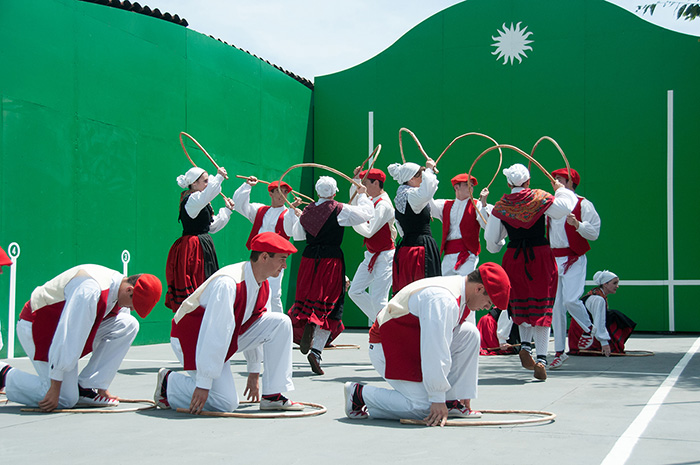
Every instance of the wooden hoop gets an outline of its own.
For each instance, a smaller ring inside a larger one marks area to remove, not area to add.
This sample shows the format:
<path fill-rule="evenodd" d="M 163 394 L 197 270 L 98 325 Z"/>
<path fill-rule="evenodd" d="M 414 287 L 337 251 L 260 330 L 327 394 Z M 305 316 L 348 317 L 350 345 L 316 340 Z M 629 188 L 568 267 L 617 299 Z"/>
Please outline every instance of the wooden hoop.
<path fill-rule="evenodd" d="M 301 202 L 304 203 L 314 202 L 314 199 L 292 189 L 291 193 L 297 196 L 302 197 L 308 200 L 310 202 Z M 240 179 L 244 179 L 248 180 L 251 176 L 237 175 L 235 177 Z M 256 178 L 258 182 L 259 182 L 266 185 L 270 185 L 272 183 L 270 182 L 259 179 Z"/>
<path fill-rule="evenodd" d="M 325 347 L 324 346 L 324 351 L 326 350 L 330 350 L 351 349 L 360 349 L 360 346 L 355 344 L 332 344 L 331 346 Z"/>
<path fill-rule="evenodd" d="M 542 140 L 549 140 L 558 150 L 562 156 L 564 160 L 567 169 L 568 179 L 571 182 L 571 169 L 568 160 L 563 151 L 557 142 L 552 138 L 548 136 L 542 136 L 535 144 L 531 152 L 531 156 L 534 160 L 534 153 L 537 147 Z M 528 172 L 530 169 L 530 162 L 528 165 Z"/>
<path fill-rule="evenodd" d="M 296 402 L 306 406 L 316 408 L 319 410 L 309 411 L 285 411 L 288 413 L 271 413 L 251 414 L 235 412 L 225 412 L 203 411 L 197 415 L 213 417 L 242 418 L 275 419 L 273 418 L 295 418 L 315 416 L 323 414 L 327 411 L 326 407 L 322 405 L 308 402 Z M 175 410 L 179 413 L 190 413 L 188 409 L 179 408 Z M 248 404 L 257 403 L 259 402 L 243 401 L 239 404 Z"/>
<path fill-rule="evenodd" d="M 548 178 L 551 182 L 555 182 L 555 181 L 551 174 L 536 160 L 531 156 L 517 147 L 507 144 L 500 144 L 488 148 L 477 157 L 472 164 L 468 173 L 470 177 L 471 175 L 472 169 L 478 161 L 482 157 L 489 152 L 495 149 L 503 148 L 507 148 L 515 151 L 522 155 L 528 159 L 536 165 Z"/>
<path fill-rule="evenodd" d="M 426 159 L 429 160 L 430 158 L 425 151 L 422 146 L 420 142 L 413 132 L 406 128 L 402 127 L 399 131 L 399 141 L 400 153 L 403 163 L 406 163 L 406 161 L 403 150 L 402 141 L 402 132 L 406 132 L 410 134 L 416 143 L 419 149 Z"/>
<path fill-rule="evenodd" d="M 455 138 L 443 151 L 434 163 L 437 165 L 443 156 L 450 148 L 456 141 L 467 136 L 474 135 L 480 136 L 488 139 L 493 142 L 495 146 L 498 146 L 498 142 L 494 139 L 487 135 L 481 133 L 475 132 L 470 132 L 461 135 Z M 488 189 L 492 184 L 496 178 L 500 171 L 502 164 L 503 153 L 501 148 L 499 148 L 500 158 L 499 165 L 495 173 L 490 182 L 486 187 Z"/>
<path fill-rule="evenodd" d="M 285 176 L 291 171 L 298 168 L 303 167 L 311 167 L 324 169 L 340 176 L 347 180 L 358 188 L 362 186 L 356 182 L 352 179 L 343 173 L 333 168 L 329 167 L 325 165 L 314 163 L 301 163 L 292 166 L 284 172 L 279 180 L 279 184 L 281 184 Z"/>
<path fill-rule="evenodd" d="M 369 174 L 370 170 L 373 169 L 382 147 L 381 144 L 378 144 L 368 157 L 364 160 L 360 166 L 360 172 L 367 161 L 374 156 L 370 165 L 361 181 L 365 180 Z M 355 191 L 348 202 L 350 205 L 358 193 Z"/>
<path fill-rule="evenodd" d="M 627 351 L 623 353 L 619 353 L 611 352 L 609 356 L 618 356 L 637 357 L 641 357 L 652 356 L 656 354 L 652 351 L 639 350 L 635 351 Z M 603 355 L 602 351 L 585 349 L 580 349 L 578 354 L 593 355 Z M 579 355 L 577 354 L 571 354 L 574 355 Z"/>
<path fill-rule="evenodd" d="M 55 413 L 120 413 L 140 411 L 153 409 L 156 407 L 155 402 L 151 399 L 125 399 L 119 398 L 119 403 L 147 403 L 150 405 L 143 407 L 137 407 L 124 409 L 112 408 L 104 409 L 106 408 L 83 408 L 61 409 L 56 409 L 50 412 L 44 411 L 38 408 L 23 408 L 19 410 L 22 412 Z"/>
<path fill-rule="evenodd" d="M 196 139 L 187 133 L 181 131 L 179 135 L 179 139 L 182 147 L 188 159 L 194 167 L 197 167 L 196 163 L 192 159 L 189 155 L 184 145 L 182 138 L 183 135 L 187 136 L 190 139 L 198 146 L 201 151 L 205 154 L 218 170 L 220 167 L 202 146 L 198 142 Z M 221 192 L 219 194 L 225 199 L 229 199 Z M 228 176 L 225 177 L 228 179 Z"/>
<path fill-rule="evenodd" d="M 485 420 L 473 421 L 468 419 L 460 420 L 447 420 L 444 426 L 486 426 L 517 425 L 554 421 L 556 414 L 550 412 L 533 410 L 479 410 L 485 414 L 520 414 L 541 415 L 543 418 L 537 418 L 518 420 Z M 426 425 L 425 420 L 401 419 L 400 424 L 422 425 Z"/>

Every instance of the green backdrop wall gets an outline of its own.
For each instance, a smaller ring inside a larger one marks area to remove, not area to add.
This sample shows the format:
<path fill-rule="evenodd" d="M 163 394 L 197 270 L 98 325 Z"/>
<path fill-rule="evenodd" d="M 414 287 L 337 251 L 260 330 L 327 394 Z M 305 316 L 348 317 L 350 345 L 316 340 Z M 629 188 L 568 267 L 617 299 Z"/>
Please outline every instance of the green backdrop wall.
<path fill-rule="evenodd" d="M 132 255 L 128 271 L 155 273 L 164 282 L 165 262 L 170 246 L 182 232 L 177 220 L 180 189 L 174 179 L 191 167 L 180 146 L 178 135 L 181 130 L 192 134 L 230 175 L 246 174 L 273 181 L 291 164 L 312 160 L 312 91 L 285 73 L 251 55 L 179 25 L 127 11 L 74 0 L 0 1 L 0 111 L 2 123 L 0 134 L 0 244 L 5 250 L 12 241 L 20 244 L 17 285 L 17 315 L 33 288 L 72 266 L 82 263 L 96 263 L 122 270 L 121 253 L 125 248 Z M 252 225 L 235 212 L 228 226 L 213 236 L 221 265 L 247 259 L 244 243 Z M 136 343 L 167 342 L 172 314 L 161 302 L 143 322 Z M 9 272 L 0 275 L 0 320 L 6 345 L 7 335 Z M 215 169 L 196 149 L 189 151 L 200 165 L 215 173 Z M 224 193 L 231 196 L 241 180 L 234 178 L 224 182 Z M 253 189 L 254 202 L 269 199 L 265 186 Z M 301 182 L 300 170 L 290 174 L 288 181 L 295 186 Z M 223 205 L 223 199 L 214 200 L 215 210 Z"/>
<path fill-rule="evenodd" d="M 368 153 L 368 113 L 373 114 L 373 143 L 384 146 L 377 165 L 385 170 L 389 163 L 400 161 L 398 135 L 401 126 L 413 130 L 430 156 L 436 158 L 455 137 L 471 131 L 486 133 L 501 143 L 514 144 L 529 153 L 540 136 L 553 136 L 584 180 L 577 192 L 593 201 L 602 219 L 602 232 L 588 255 L 588 280 L 598 269 L 611 269 L 621 277 L 623 286 L 611 300 L 611 307 L 621 309 L 638 322 L 637 330 L 699 331 L 698 304 L 693 297 L 700 283 L 696 262 L 700 256 L 692 238 L 698 227 L 697 202 L 692 191 L 700 164 L 695 146 L 699 104 L 700 44 L 697 38 L 658 28 L 603 0 L 467 0 L 437 14 L 415 27 L 381 54 L 350 69 L 315 79 L 315 159 L 349 173 Z M 469 137 L 458 141 L 440 163 L 439 198 L 454 198 L 449 178 L 470 168 L 472 161 L 491 144 L 483 138 Z M 349 272 L 353 274 L 362 257 L 360 237 L 350 232 L 343 243 Z M 473 172 L 484 187 L 495 173 L 499 157 L 495 150 L 478 163 Z M 564 166 L 558 151 L 550 144 L 542 144 L 534 156 L 550 171 Z M 667 91 L 673 90 L 673 165 L 667 171 Z M 345 325 L 366 325 L 366 318 L 349 302 Z M 490 189 L 492 204 L 506 191 L 505 178 L 500 174 Z M 409 136 L 403 137 L 407 160 L 424 162 Z M 552 190 L 543 174 L 533 169 L 533 186 Z M 512 151 L 504 153 L 504 167 L 527 160 Z M 502 256 L 489 254 L 482 245 L 481 261 L 500 261 Z M 498 43 L 515 52 L 512 60 L 498 54 Z M 385 187 L 393 198 L 398 184 L 389 179 Z M 671 211 L 667 209 L 667 186 L 673 182 Z M 432 224 L 436 239 L 441 236 L 440 224 Z M 674 213 L 670 237 L 666 218 Z M 669 243 L 672 247 L 673 266 L 669 268 Z"/>

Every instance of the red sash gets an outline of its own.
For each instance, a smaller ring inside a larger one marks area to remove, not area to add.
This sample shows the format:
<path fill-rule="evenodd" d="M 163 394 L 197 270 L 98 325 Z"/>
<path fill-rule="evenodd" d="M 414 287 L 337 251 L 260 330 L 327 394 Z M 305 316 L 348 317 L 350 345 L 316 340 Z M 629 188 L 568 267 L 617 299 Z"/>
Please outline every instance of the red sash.
<path fill-rule="evenodd" d="M 564 274 L 578 259 L 578 258 L 588 252 L 591 248 L 589 242 L 578 233 L 575 227 L 567 222 L 565 222 L 564 228 L 569 244 L 569 248 L 553 248 L 552 251 L 555 257 L 567 256 L 568 258 L 564 266 Z M 582 220 L 581 211 L 581 204 L 584 197 L 579 197 L 578 201 L 572 212 L 579 222 Z M 548 217 L 548 222 L 550 221 Z"/>
<path fill-rule="evenodd" d="M 269 283 L 265 279 L 260 288 L 254 309 L 248 320 L 243 321 L 246 308 L 247 296 L 247 289 L 244 281 L 236 284 L 236 295 L 234 303 L 234 318 L 236 324 L 229 348 L 223 362 L 229 360 L 238 349 L 238 337 L 249 329 L 251 325 L 257 321 L 266 310 L 265 306 L 269 297 Z M 179 339 L 183 353 L 184 365 L 184 370 L 196 370 L 196 348 L 205 308 L 200 305 L 197 309 L 185 315 L 177 325 L 173 319 L 172 336 Z"/>
<path fill-rule="evenodd" d="M 246 247 L 250 250 L 250 244 L 253 238 L 259 233 L 262 223 L 264 217 L 266 213 L 272 206 L 263 206 L 257 211 L 249 237 L 246 243 Z M 286 239 L 290 239 L 289 238 L 284 229 L 284 216 L 287 211 L 283 209 L 281 213 L 278 218 L 275 228 L 275 232 Z"/>
<path fill-rule="evenodd" d="M 392 238 L 389 223 L 387 222 L 384 226 L 377 231 L 371 238 L 364 238 L 364 244 L 369 252 L 373 254 L 368 265 L 368 271 L 372 274 L 373 268 L 380 253 L 384 251 L 391 250 L 395 248 Z M 375 210 L 378 203 L 383 200 L 380 196 L 374 203 Z"/>
<path fill-rule="evenodd" d="M 450 216 L 451 210 L 454 204 L 454 200 L 447 200 L 444 205 L 442 217 L 443 221 L 442 236 L 441 253 L 446 254 L 459 253 L 458 259 L 454 269 L 456 270 L 464 264 L 468 258 L 470 253 L 478 256 L 480 252 L 480 247 L 479 234 L 480 226 L 476 218 L 476 210 L 473 201 L 467 202 L 459 227 L 461 235 L 461 239 L 447 241 L 447 237 L 450 229 Z"/>

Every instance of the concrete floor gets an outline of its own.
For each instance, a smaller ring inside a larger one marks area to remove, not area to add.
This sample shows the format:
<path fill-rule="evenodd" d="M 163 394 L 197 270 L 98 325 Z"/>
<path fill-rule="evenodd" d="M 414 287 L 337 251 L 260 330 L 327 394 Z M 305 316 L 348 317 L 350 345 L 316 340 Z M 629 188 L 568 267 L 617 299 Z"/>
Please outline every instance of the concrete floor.
<path fill-rule="evenodd" d="M 472 403 L 475 409 L 502 410 L 545 410 L 558 414 L 555 422 L 520 426 L 459 427 L 429 428 L 379 420 L 356 421 L 345 418 L 343 406 L 343 382 L 350 380 L 387 386 L 368 362 L 366 331 L 350 330 L 340 335 L 337 344 L 358 344 L 362 348 L 324 351 L 324 376 L 313 375 L 303 354 L 294 351 L 294 380 L 297 390 L 289 394 L 292 399 L 323 404 L 329 410 L 321 416 L 291 419 L 249 419 L 200 417 L 159 410 L 113 414 L 49 414 L 21 412 L 18 404 L 0 405 L 0 455 L 3 463 L 101 464 L 244 463 L 314 464 L 318 463 L 347 464 L 454 462 L 464 463 L 577 464 L 621 463 L 640 464 L 700 464 L 700 357 L 693 356 L 661 403 L 655 396 L 656 415 L 639 415 L 697 339 L 698 335 L 665 336 L 645 334 L 633 335 L 626 348 L 633 350 L 652 350 L 654 357 L 571 357 L 560 370 L 550 371 L 547 382 L 534 381 L 532 373 L 521 368 L 517 356 L 480 357 L 479 398 Z M 169 344 L 132 347 L 109 391 L 126 398 L 152 398 L 159 367 L 178 367 Z M 629 426 L 640 422 L 645 428 L 628 453 L 614 445 Z M 240 396 L 245 383 L 245 361 L 238 353 L 231 362 Z M 21 369 L 34 372 L 28 359 L 15 359 L 12 364 Z"/>

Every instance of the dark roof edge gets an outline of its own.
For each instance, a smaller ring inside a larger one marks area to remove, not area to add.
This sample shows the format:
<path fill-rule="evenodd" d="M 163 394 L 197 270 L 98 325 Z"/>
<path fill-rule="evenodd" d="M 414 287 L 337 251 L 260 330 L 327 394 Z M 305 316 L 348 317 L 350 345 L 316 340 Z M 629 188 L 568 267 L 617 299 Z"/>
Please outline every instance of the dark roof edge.
<path fill-rule="evenodd" d="M 157 8 L 152 10 L 149 6 L 142 6 L 137 2 L 132 2 L 128 0 L 79 0 L 81 1 L 130 11 L 166 21 L 185 27 L 187 27 L 189 24 L 185 18 L 180 18 L 177 14 L 173 15 L 167 12 L 163 13 Z M 307 79 L 289 71 L 262 58 L 248 51 L 217 38 L 213 36 L 209 35 L 211 38 L 242 51 L 270 65 L 304 85 L 313 91 L 314 83 Z"/>

